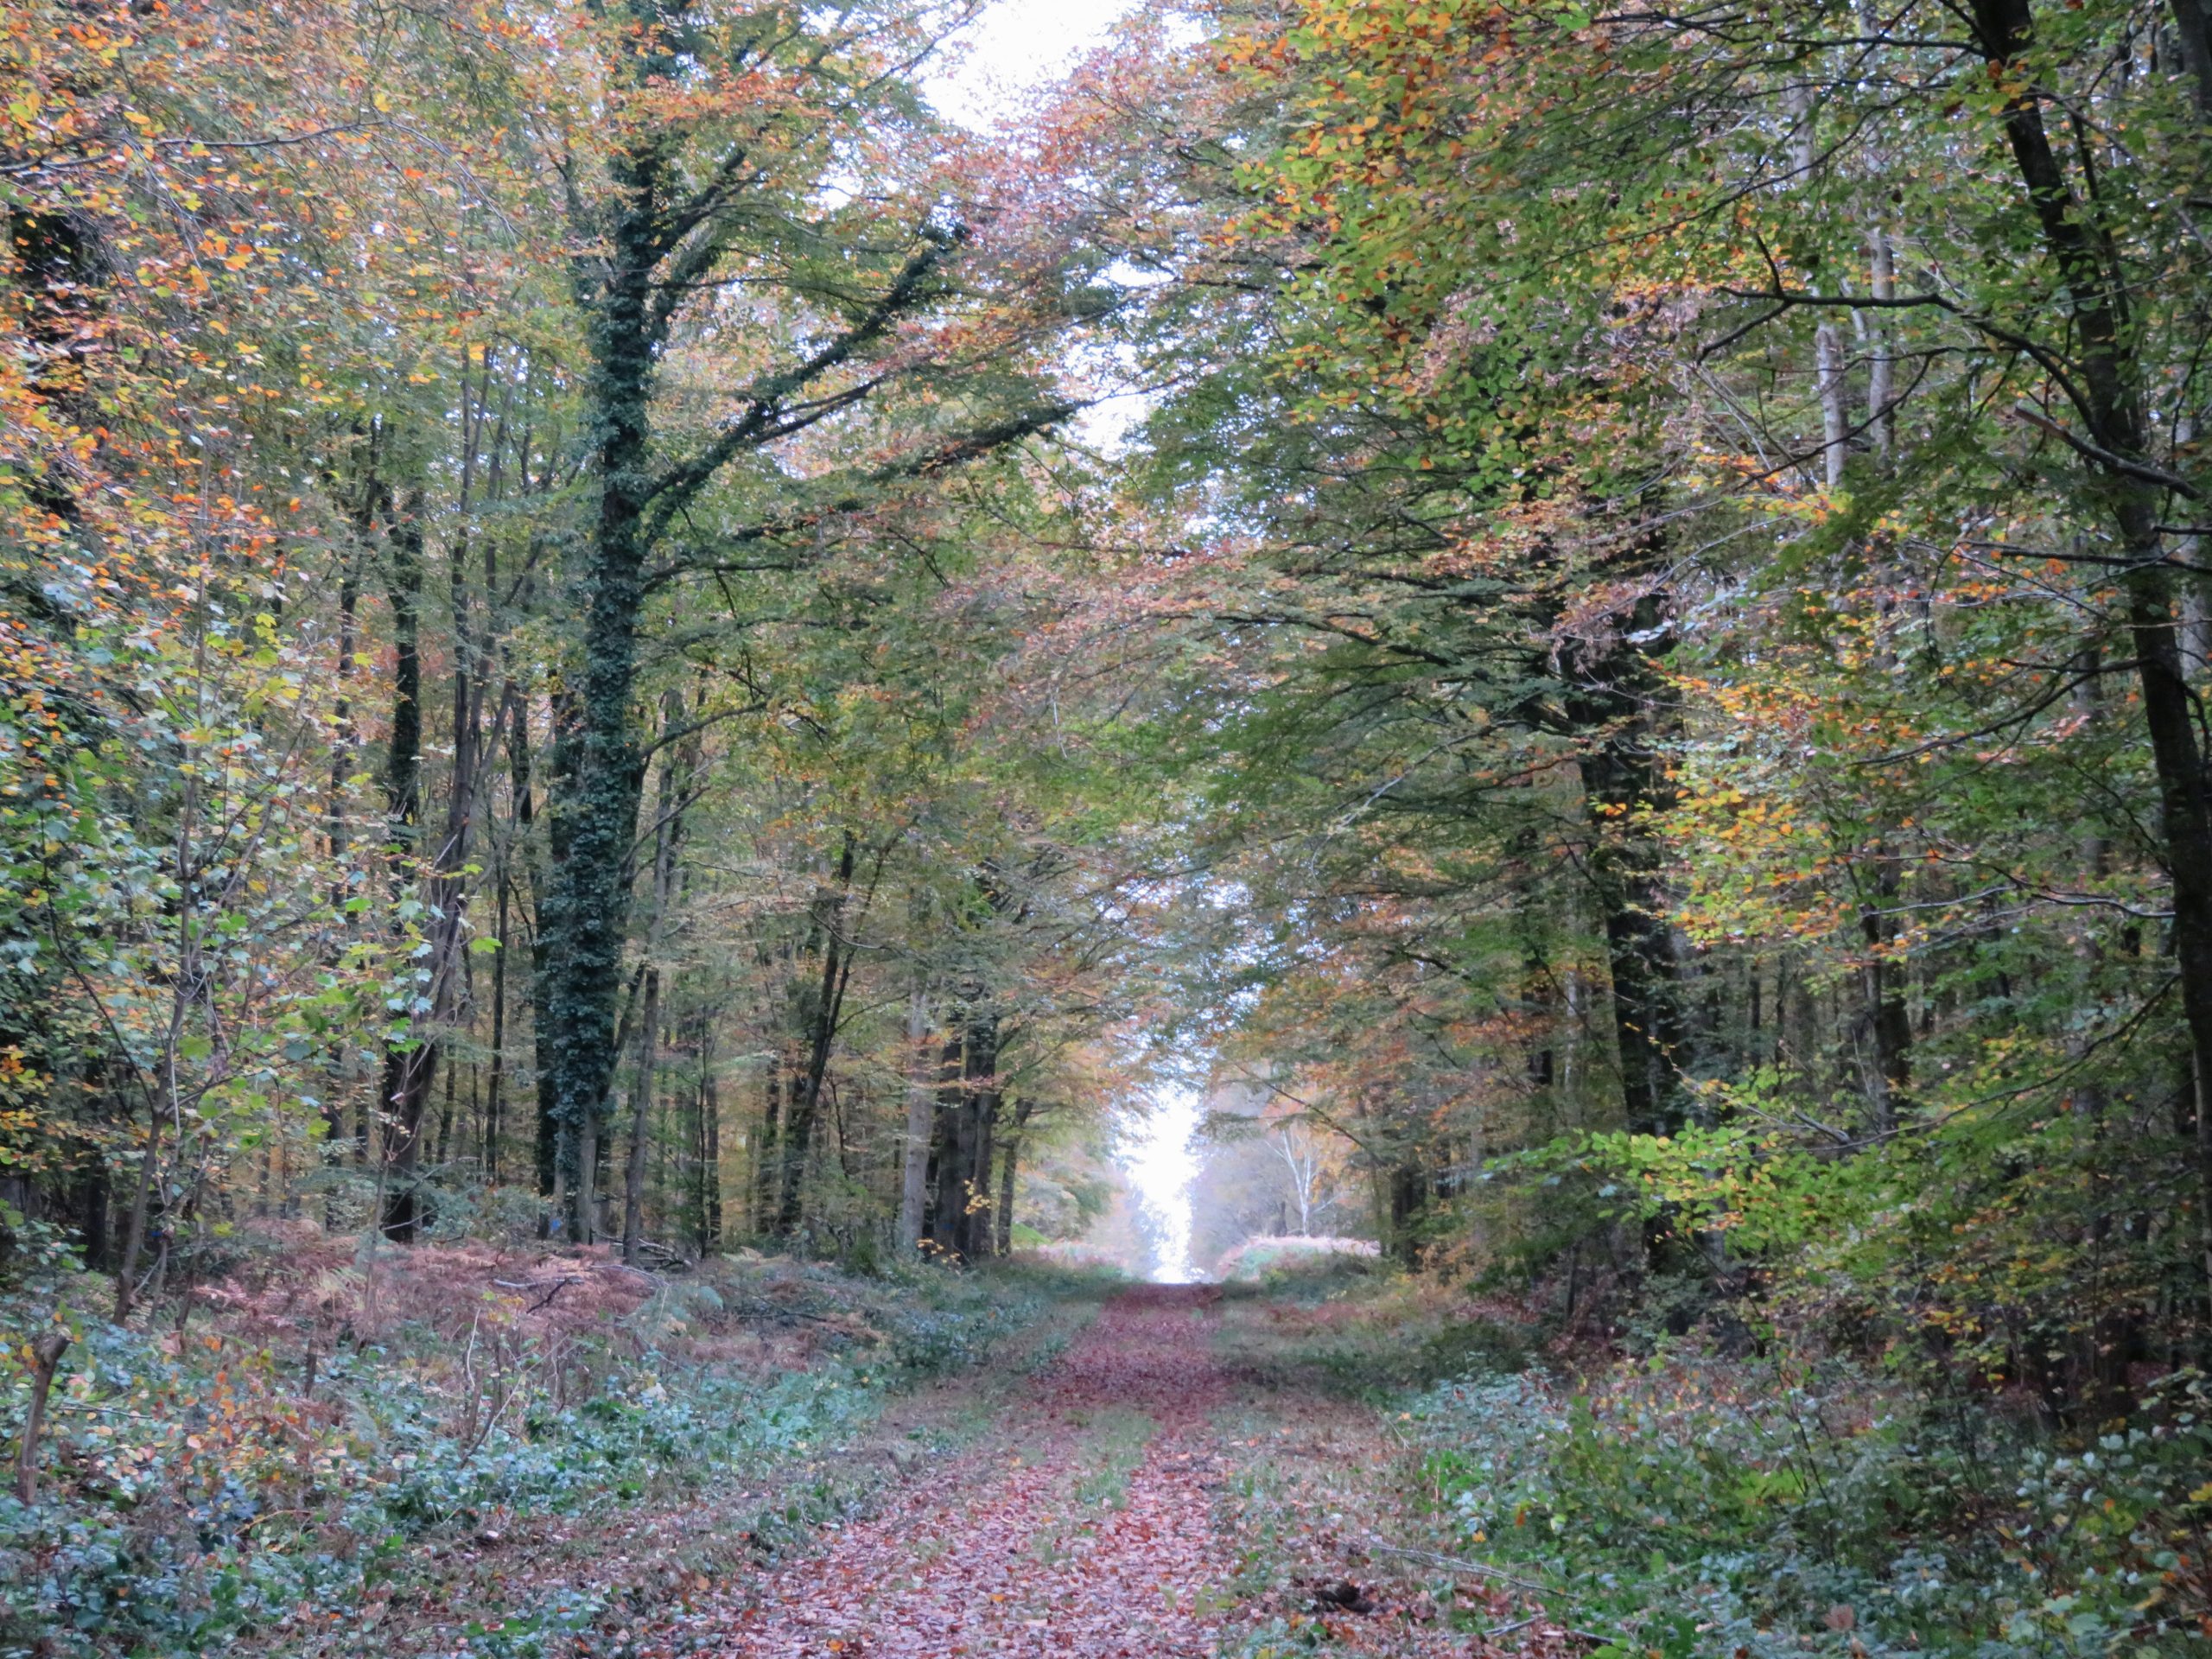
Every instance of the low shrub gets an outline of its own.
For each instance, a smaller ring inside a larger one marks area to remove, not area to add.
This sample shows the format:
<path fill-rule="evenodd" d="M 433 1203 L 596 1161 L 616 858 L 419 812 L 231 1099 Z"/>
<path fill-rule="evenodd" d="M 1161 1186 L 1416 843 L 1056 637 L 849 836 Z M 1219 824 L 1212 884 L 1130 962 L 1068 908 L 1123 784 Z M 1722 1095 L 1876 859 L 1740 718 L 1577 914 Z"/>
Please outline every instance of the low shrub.
<path fill-rule="evenodd" d="M 1529 1374 L 1447 1383 L 1408 1408 L 1426 1478 L 1470 1553 L 1507 1562 L 1551 1586 L 1550 1613 L 1580 1629 L 1618 1635 L 1607 1656 L 1949 1654 L 1993 1659 L 2063 1655 L 2202 1653 L 2212 1606 L 2205 1560 L 2212 1427 L 2201 1384 L 2175 1383 L 2139 1424 L 2064 1451 L 1974 1406 L 1943 1408 L 1908 1401 L 1840 1366 L 1820 1370 L 1670 1359 L 1576 1389 Z"/>

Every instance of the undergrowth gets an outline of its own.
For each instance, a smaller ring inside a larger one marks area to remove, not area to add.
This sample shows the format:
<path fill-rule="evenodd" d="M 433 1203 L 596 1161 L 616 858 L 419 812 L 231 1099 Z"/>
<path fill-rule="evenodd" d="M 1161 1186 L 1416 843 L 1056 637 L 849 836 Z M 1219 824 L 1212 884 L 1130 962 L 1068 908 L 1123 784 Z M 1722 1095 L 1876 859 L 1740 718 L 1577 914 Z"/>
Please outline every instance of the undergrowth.
<path fill-rule="evenodd" d="M 1507 1626 L 1531 1618 L 1576 1632 L 1577 1651 L 1601 1659 L 1782 1659 L 1783 1656 L 1950 1655 L 1963 1659 L 2084 1659 L 2092 1655 L 2200 1655 L 2212 1649 L 2212 1387 L 2186 1374 L 2158 1386 L 2135 1418 L 2069 1443 L 1985 1395 L 1942 1398 L 1840 1358 L 1727 1357 L 1681 1340 L 1573 1376 L 1537 1363 L 1537 1328 L 1509 1305 L 1456 1298 L 1431 1281 L 1341 1271 L 1305 1274 L 1255 1302 L 1224 1332 L 1245 1373 L 1268 1386 L 1316 1388 L 1382 1405 L 1409 1453 L 1408 1478 L 1428 1506 L 1446 1601 L 1452 1557 L 1480 1567 L 1462 1586 L 1531 1585 Z M 1500 1623 L 1467 1612 L 1471 1632 Z"/>
<path fill-rule="evenodd" d="M 494 1550 L 518 1523 L 664 1498 L 821 1452 L 868 1422 L 897 1389 L 976 1362 L 1069 1289 L 1070 1275 L 1017 1268 L 976 1274 L 917 1268 L 864 1281 L 807 1264 L 734 1257 L 680 1279 L 632 1274 L 588 1253 L 495 1257 L 423 1249 L 397 1262 L 387 1249 L 380 1281 L 326 1262 L 321 1289 L 302 1299 L 313 1264 L 284 1274 L 282 1300 L 247 1281 L 164 1310 L 164 1326 L 122 1326 L 73 1313 L 101 1294 L 94 1281 L 65 1276 L 0 1300 L 0 1319 L 18 1333 L 61 1320 L 73 1334 L 49 1405 L 35 1501 L 0 1495 L 0 1656 L 194 1654 L 239 1643 L 289 1649 L 350 1626 L 421 1567 L 437 1541 Z M 547 1592 L 537 1607 L 479 1636 L 474 1649 L 526 1653 L 593 1613 L 591 1592 Z M 757 1541 L 809 1527 L 841 1500 L 800 1484 L 758 1518 Z M 19 1344 L 12 1344 L 0 1400 L 0 1433 L 13 1445 L 28 1402 Z"/>
<path fill-rule="evenodd" d="M 1671 1355 L 1571 1384 L 1533 1372 L 1471 1376 L 1415 1395 L 1404 1412 L 1424 1481 L 1462 1549 L 1548 1586 L 1544 1608 L 1555 1621 L 1607 1638 L 1599 1659 L 1942 1654 L 1999 1659 L 2107 1654 L 2202 1654 L 2212 1627 L 2205 1555 L 2212 1437 L 2205 1390 L 2190 1379 L 2173 1382 L 2137 1421 L 2070 1448 L 1974 1402 L 1935 1403 L 1837 1362 L 1815 1366 Z"/>

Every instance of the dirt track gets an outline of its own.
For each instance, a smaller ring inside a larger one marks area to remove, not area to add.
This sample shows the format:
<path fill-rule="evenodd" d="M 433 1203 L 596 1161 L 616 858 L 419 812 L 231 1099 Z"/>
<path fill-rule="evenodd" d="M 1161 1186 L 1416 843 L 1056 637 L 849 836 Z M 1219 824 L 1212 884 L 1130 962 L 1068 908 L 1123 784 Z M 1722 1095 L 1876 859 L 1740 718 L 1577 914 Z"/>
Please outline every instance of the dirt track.
<path fill-rule="evenodd" d="M 818 1552 L 787 1561 L 722 1606 L 710 1651 L 741 1659 L 855 1656 L 867 1659 L 950 1659 L 954 1656 L 1052 1656 L 1053 1659 L 1210 1659 L 1270 1620 L 1326 1624 L 1335 1651 L 1413 1658 L 1483 1652 L 1437 1621 L 1431 1603 L 1362 1549 L 1363 1521 L 1343 1513 L 1382 1491 L 1390 1455 L 1370 1415 L 1339 1403 L 1270 1395 L 1226 1369 L 1217 1352 L 1219 1293 L 1212 1288 L 1153 1287 L 1119 1295 L 1009 1412 L 989 1452 L 909 1483 L 876 1515 L 827 1534 Z M 1253 1532 L 1237 1477 L 1266 1459 L 1289 1458 L 1299 1494 L 1274 1491 L 1274 1557 L 1253 1581 Z M 1358 1572 L 1359 1607 L 1332 1607 L 1327 1596 L 1355 1586 L 1337 1575 Z"/>
<path fill-rule="evenodd" d="M 822 1556 L 789 1564 L 762 1586 L 758 1603 L 739 1614 L 727 1652 L 749 1659 L 837 1653 L 866 1656 L 1048 1654 L 1091 1659 L 1122 1655 L 1199 1659 L 1214 1652 L 1226 1566 L 1212 1514 L 1223 1473 L 1209 1415 L 1225 1398 L 1227 1381 L 1211 1351 L 1207 1288 L 1150 1287 L 1115 1299 L 1047 1375 L 1013 1443 L 1020 1448 L 988 1487 L 949 1491 L 933 1480 L 915 1484 L 880 1516 L 837 1532 Z M 1112 1500 L 1086 1503 L 1081 1489 L 1100 1413 L 1141 1412 L 1156 1427 Z"/>

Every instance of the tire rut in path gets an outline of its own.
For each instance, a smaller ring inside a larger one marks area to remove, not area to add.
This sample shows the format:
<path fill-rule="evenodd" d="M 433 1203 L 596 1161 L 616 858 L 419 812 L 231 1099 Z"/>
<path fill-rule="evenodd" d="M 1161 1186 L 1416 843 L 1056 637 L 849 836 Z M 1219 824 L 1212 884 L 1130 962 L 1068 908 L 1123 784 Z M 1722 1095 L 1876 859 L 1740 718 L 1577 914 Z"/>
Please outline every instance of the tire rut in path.
<path fill-rule="evenodd" d="M 876 1516 L 840 1530 L 823 1553 L 785 1565 L 762 1586 L 758 1604 L 735 1612 L 721 1652 L 730 1659 L 796 1659 L 835 1654 L 868 1659 L 950 1659 L 950 1656 L 1049 1656 L 1065 1659 L 1207 1659 L 1221 1630 L 1217 1591 L 1230 1567 L 1214 1524 L 1214 1497 L 1227 1467 L 1217 1454 L 1209 1414 L 1227 1398 L 1228 1380 L 1212 1352 L 1210 1306 L 1219 1294 L 1206 1287 L 1147 1287 L 1115 1298 L 1055 1366 L 1007 1436 L 1020 1461 L 981 1489 L 925 1479 Z M 1086 1509 L 1074 1489 L 1085 1472 L 1078 1450 L 1101 1410 L 1140 1411 L 1157 1427 L 1127 1480 L 1120 1507 Z"/>

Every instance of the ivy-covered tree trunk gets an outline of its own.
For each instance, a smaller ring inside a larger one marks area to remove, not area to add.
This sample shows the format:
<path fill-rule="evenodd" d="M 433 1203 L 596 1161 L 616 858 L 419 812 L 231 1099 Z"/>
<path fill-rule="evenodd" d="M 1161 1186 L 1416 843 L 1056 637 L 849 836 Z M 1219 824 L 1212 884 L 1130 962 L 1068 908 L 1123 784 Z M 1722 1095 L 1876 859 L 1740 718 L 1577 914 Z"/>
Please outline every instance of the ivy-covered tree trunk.
<path fill-rule="evenodd" d="M 660 164 L 650 149 L 626 158 L 608 233 L 608 267 L 590 306 L 590 452 L 601 499 L 582 554 L 581 670 L 572 768 L 557 779 L 550 805 L 567 844 L 552 873 L 545 918 L 549 961 L 541 995 L 560 1162 L 569 1182 L 570 1236 L 584 1242 L 591 1225 L 587 1148 L 603 1143 L 609 1091 L 617 1060 L 615 1014 L 632 887 L 631 846 L 636 832 L 643 778 L 632 709 L 643 599 L 644 514 L 651 490 L 649 409 L 653 381 L 652 271 L 661 252 L 655 238 Z"/>

